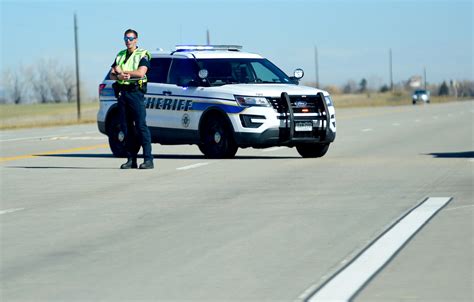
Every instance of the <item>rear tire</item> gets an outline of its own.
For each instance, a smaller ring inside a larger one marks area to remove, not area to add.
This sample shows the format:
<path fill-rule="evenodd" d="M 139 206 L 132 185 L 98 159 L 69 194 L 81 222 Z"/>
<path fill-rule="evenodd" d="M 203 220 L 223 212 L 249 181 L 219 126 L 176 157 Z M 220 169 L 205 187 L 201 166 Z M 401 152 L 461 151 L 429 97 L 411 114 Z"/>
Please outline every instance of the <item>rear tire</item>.
<path fill-rule="evenodd" d="M 234 140 L 232 128 L 227 120 L 220 115 L 212 115 L 207 117 L 203 122 L 200 130 L 201 136 L 201 142 L 198 146 L 201 152 L 208 158 L 216 159 L 223 158 L 233 158 L 237 151 L 238 147 Z"/>
<path fill-rule="evenodd" d="M 297 145 L 296 148 L 299 154 L 304 158 L 316 158 L 324 156 L 327 152 L 329 147 L 329 144 L 300 144 L 302 145 Z"/>
<path fill-rule="evenodd" d="M 109 146 L 112 152 L 115 157 L 120 157 L 122 158 L 127 157 L 126 143 L 126 139 L 120 125 L 120 120 L 118 114 L 113 114 L 108 122 L 107 131 Z M 134 147 L 137 154 L 140 148 L 140 144 L 138 142 L 134 142 Z"/>

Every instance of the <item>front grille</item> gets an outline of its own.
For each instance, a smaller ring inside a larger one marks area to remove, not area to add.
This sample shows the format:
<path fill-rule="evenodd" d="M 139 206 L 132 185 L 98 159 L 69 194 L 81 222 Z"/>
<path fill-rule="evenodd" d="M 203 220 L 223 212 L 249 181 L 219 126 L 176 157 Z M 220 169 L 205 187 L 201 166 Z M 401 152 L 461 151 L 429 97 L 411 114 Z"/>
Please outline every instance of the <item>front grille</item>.
<path fill-rule="evenodd" d="M 323 140 L 326 134 L 327 122 L 327 117 L 325 100 L 321 93 L 320 94 L 307 96 L 305 95 L 289 96 L 292 114 L 289 109 L 287 101 L 278 97 L 268 98 L 273 107 L 279 114 L 278 118 L 280 121 L 280 140 L 282 141 L 299 139 L 302 140 Z M 308 121 L 312 121 L 313 127 L 311 131 L 306 131 L 300 128 L 296 131 L 296 123 L 301 122 L 306 122 Z M 291 127 L 295 130 L 291 133 L 290 133 Z"/>
<path fill-rule="evenodd" d="M 290 96 L 290 100 L 292 108 L 294 113 L 319 113 L 323 111 L 322 105 L 319 96 Z M 269 98 L 269 100 L 275 110 L 280 113 L 284 113 L 288 111 L 287 110 L 286 102 L 279 97 L 274 98 Z M 303 112 L 303 109 L 307 109 L 306 112 Z"/>

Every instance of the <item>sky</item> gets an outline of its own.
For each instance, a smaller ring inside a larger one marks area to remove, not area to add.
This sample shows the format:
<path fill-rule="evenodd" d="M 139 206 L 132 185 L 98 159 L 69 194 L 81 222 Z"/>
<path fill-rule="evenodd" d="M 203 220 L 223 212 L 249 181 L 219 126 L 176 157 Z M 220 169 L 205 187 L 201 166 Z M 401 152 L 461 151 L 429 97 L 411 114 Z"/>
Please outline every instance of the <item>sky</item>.
<path fill-rule="evenodd" d="M 118 52 L 124 48 L 123 32 L 130 27 L 139 32 L 139 46 L 151 50 L 159 49 L 172 50 L 176 44 L 206 44 L 206 30 L 210 32 L 211 44 L 232 44 L 243 45 L 243 50 L 258 53 L 269 59 L 288 74 L 292 74 L 294 69 L 301 68 L 306 72 L 302 82 L 315 82 L 315 46 L 318 50 L 320 86 L 333 85 L 342 86 L 350 80 L 359 83 L 362 78 L 367 78 L 369 87 L 389 84 L 389 49 L 392 49 L 394 83 L 408 80 L 411 76 L 422 75 L 425 67 L 428 83 L 439 83 L 445 80 L 473 80 L 473 28 L 474 0 L 334 0 L 330 1 L 292 0 L 255 1 L 241 0 L 158 1 L 52 0 L 0 0 L 1 24 L 0 70 L 3 75 L 6 70 L 35 64 L 51 59 L 58 64 L 75 68 L 73 14 L 77 13 L 79 46 L 80 78 L 88 93 L 93 96 Z"/>

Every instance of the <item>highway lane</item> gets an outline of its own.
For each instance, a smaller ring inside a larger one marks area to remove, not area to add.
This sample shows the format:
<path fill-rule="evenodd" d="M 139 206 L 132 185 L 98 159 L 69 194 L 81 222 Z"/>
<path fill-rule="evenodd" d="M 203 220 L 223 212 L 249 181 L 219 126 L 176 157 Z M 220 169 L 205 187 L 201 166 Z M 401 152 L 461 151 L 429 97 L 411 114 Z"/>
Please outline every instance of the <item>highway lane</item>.
<path fill-rule="evenodd" d="M 473 235 L 473 101 L 449 104 L 368 109 L 347 109 L 337 111 L 338 137 L 326 156 L 320 159 L 301 159 L 294 148 L 240 149 L 235 160 L 205 160 L 195 146 L 154 146 L 157 168 L 151 171 L 119 171 L 122 160 L 111 157 L 104 137 L 96 132 L 95 125 L 1 132 L 1 211 L 14 210 L 0 214 L 1 232 L 1 299 L 6 301 L 133 300 L 227 301 L 289 301 L 302 300 L 350 260 L 403 213 L 427 197 L 454 197 L 354 299 L 362 301 L 410 299 L 422 301 L 445 300 L 472 301 Z M 46 153 L 43 157 L 28 155 Z"/>

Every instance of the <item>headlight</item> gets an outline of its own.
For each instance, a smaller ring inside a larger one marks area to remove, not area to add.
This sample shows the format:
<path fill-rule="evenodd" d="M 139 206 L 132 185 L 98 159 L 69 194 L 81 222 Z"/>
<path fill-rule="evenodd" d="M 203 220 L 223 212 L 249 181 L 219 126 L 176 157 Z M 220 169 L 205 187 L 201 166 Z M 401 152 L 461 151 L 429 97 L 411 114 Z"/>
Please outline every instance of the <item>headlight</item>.
<path fill-rule="evenodd" d="M 260 97 L 242 96 L 235 96 L 236 101 L 242 106 L 257 106 L 270 107 L 271 105 L 268 100 L 264 97 Z"/>
<path fill-rule="evenodd" d="M 327 105 L 330 106 L 334 106 L 333 103 L 332 98 L 329 96 L 325 96 L 325 100 Z"/>

